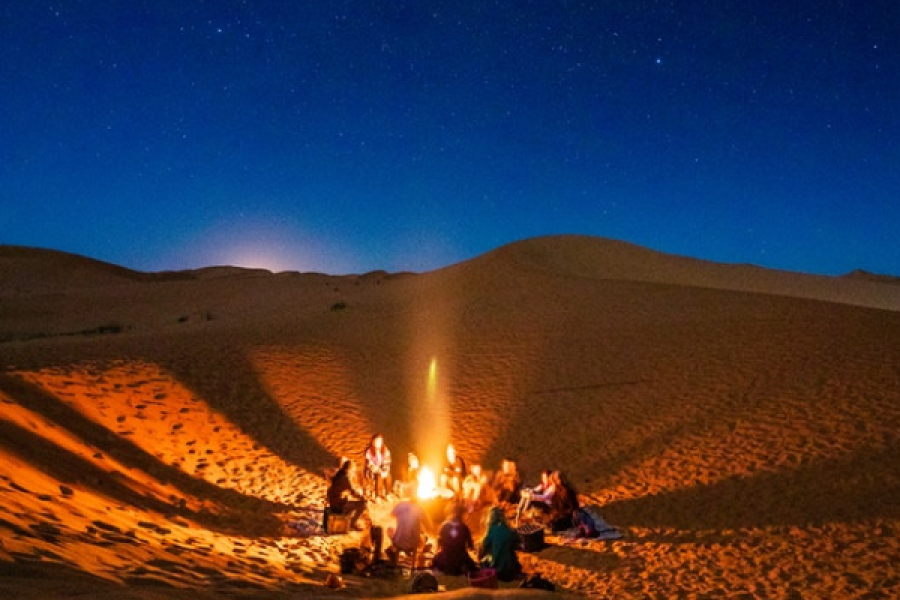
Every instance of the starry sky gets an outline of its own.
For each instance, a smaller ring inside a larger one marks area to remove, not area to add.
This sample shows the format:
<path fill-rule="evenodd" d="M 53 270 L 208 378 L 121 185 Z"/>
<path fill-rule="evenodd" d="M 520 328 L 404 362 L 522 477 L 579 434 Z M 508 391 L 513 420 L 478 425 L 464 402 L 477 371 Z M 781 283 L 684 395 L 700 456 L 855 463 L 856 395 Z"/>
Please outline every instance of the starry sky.
<path fill-rule="evenodd" d="M 841 274 L 857 268 L 900 275 L 900 30 L 900 3 L 895 0 L 754 2 L 742 0 L 446 0 L 3 0 L 0 11 L 0 243 L 59 249 L 150 272 L 226 264 L 285 270 L 360 273 L 375 269 L 425 271 L 468 259 L 515 240 L 561 232 L 621 239 L 668 253 L 812 273 Z"/>

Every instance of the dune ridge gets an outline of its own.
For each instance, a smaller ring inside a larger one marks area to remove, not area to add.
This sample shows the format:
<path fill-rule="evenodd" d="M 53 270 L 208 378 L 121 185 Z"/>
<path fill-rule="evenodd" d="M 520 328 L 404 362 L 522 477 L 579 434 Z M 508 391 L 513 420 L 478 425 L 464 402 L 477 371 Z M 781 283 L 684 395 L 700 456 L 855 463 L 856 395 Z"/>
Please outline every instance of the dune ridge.
<path fill-rule="evenodd" d="M 522 560 L 572 594 L 622 598 L 773 598 L 900 597 L 900 582 L 891 568 L 900 558 L 900 326 L 895 283 L 805 276 L 670 257 L 610 240 L 567 236 L 526 240 L 462 263 L 424 274 L 340 276 L 213 271 L 209 277 L 137 279 L 92 263 L 76 285 L 66 273 L 71 258 L 41 252 L 37 269 L 29 253 L 0 254 L 0 461 L 0 594 L 16 598 L 61 597 L 83 592 L 98 597 L 376 597 L 403 594 L 403 582 L 351 579 L 337 594 L 321 587 L 343 546 L 359 543 L 359 537 L 313 534 L 325 486 L 323 472 L 343 456 L 357 456 L 371 433 L 381 431 L 398 459 L 440 430 L 434 422 L 447 417 L 446 433 L 466 459 L 494 469 L 504 455 L 517 458 L 529 484 L 542 468 L 563 468 L 587 501 L 627 534 L 622 541 L 555 545 Z M 430 364 L 437 364 L 439 406 L 426 404 Z M 122 328 L 100 334 L 95 327 L 114 320 Z M 481 597 L 461 588 L 454 596 Z M 464 584 L 447 577 L 451 591 Z"/>
<path fill-rule="evenodd" d="M 587 236 L 563 235 L 530 239 L 504 246 L 476 260 L 495 255 L 527 267 L 569 276 L 614 280 L 669 284 L 813 299 L 890 310 L 900 310 L 897 290 L 885 284 L 897 283 L 897 277 L 855 271 L 839 277 L 817 275 L 764 268 L 748 264 L 728 264 L 678 256 L 648 249 L 627 242 Z"/>

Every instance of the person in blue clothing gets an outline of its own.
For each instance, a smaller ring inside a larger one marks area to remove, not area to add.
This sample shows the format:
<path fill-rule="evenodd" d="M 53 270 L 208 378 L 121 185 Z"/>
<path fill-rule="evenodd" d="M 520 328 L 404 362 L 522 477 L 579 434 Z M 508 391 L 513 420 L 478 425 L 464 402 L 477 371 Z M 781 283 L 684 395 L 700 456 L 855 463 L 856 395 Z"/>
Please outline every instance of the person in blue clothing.
<path fill-rule="evenodd" d="M 522 569 L 515 550 L 519 545 L 519 536 L 508 524 L 503 509 L 499 507 L 492 507 L 488 517 L 488 525 L 486 534 L 480 545 L 479 558 L 485 566 L 495 569 L 499 580 L 505 582 L 509 582 L 521 577 Z"/>

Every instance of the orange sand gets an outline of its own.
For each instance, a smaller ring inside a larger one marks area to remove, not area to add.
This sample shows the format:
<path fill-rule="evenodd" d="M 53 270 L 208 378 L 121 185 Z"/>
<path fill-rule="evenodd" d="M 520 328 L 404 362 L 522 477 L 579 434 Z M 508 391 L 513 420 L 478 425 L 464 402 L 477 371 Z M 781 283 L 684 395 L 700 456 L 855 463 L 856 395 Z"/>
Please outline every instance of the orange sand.
<path fill-rule="evenodd" d="M 304 535 L 292 525 L 312 526 L 320 517 L 325 471 L 343 455 L 358 457 L 372 432 L 382 431 L 398 462 L 414 447 L 431 456 L 446 432 L 463 456 L 492 470 L 504 455 L 517 458 L 530 483 L 542 468 L 561 468 L 626 539 L 555 546 L 522 558 L 525 565 L 575 594 L 613 598 L 900 598 L 900 501 L 900 284 L 878 277 L 825 278 L 683 259 L 605 240 L 569 236 L 528 240 L 442 270 L 420 275 L 375 273 L 340 277 L 221 268 L 184 273 L 143 274 L 56 252 L 0 247 L 0 598 L 164 598 L 390 596 L 404 593 L 406 582 L 346 577 L 347 588 L 332 592 L 321 586 L 343 547 L 359 543 L 359 536 Z M 440 578 L 449 590 L 465 586 L 461 578 Z M 481 597 L 470 589 L 447 596 Z M 427 379 L 434 358 L 436 382 Z M 385 507 L 372 512 L 385 523 Z"/>

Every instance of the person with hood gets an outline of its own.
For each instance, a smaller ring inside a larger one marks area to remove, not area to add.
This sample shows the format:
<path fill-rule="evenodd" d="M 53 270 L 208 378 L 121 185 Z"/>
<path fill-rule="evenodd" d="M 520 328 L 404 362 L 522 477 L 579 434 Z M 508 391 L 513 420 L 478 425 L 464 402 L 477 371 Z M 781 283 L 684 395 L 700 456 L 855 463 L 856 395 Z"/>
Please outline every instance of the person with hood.
<path fill-rule="evenodd" d="M 477 565 L 469 554 L 469 550 L 474 550 L 474 543 L 470 529 L 463 521 L 463 516 L 466 511 L 464 504 L 457 503 L 453 508 L 450 518 L 442 524 L 437 541 L 438 549 L 433 559 L 432 565 L 437 570 L 446 575 L 462 575 L 477 569 Z"/>
<path fill-rule="evenodd" d="M 497 573 L 497 577 L 500 581 L 509 582 L 521 577 L 522 569 L 515 550 L 519 545 L 519 536 L 508 524 L 503 509 L 498 506 L 491 509 L 488 516 L 487 532 L 480 545 L 479 558 L 485 566 L 495 569 Z"/>

